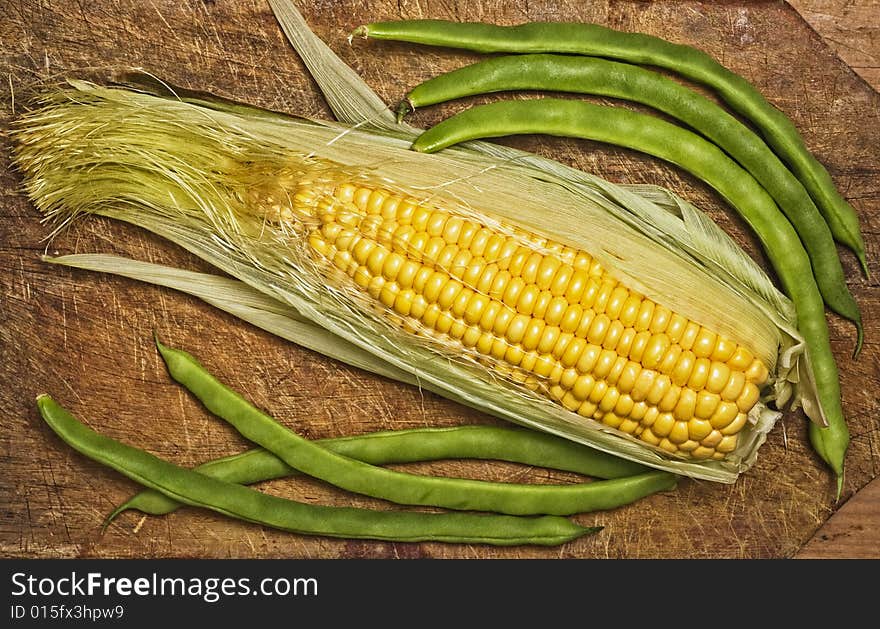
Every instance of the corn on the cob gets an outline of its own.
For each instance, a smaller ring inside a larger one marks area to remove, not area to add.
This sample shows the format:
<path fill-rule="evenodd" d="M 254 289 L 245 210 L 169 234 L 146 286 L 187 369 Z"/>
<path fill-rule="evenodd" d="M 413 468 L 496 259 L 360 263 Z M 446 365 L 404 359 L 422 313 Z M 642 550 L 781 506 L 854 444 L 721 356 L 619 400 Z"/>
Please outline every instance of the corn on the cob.
<path fill-rule="evenodd" d="M 673 312 L 620 283 L 590 255 L 517 228 L 479 218 L 364 182 L 332 181 L 296 183 L 294 173 L 281 173 L 274 182 L 251 189 L 244 208 L 299 234 L 308 243 L 311 257 L 331 282 L 345 277 L 403 329 L 438 343 L 452 355 L 459 353 L 489 367 L 494 373 L 551 398 L 570 410 L 672 453 L 696 459 L 721 458 L 736 448 L 737 438 L 769 375 L 767 367 L 747 348 Z"/>
<path fill-rule="evenodd" d="M 767 408 L 762 391 L 768 400 L 781 399 L 799 375 L 799 346 L 783 296 L 737 247 L 689 206 L 678 205 L 679 216 L 686 217 L 683 246 L 656 244 L 625 217 L 613 195 L 623 194 L 605 181 L 610 196 L 568 185 L 548 170 L 472 156 L 425 156 L 407 150 L 408 142 L 306 121 L 78 84 L 75 93 L 57 92 L 16 132 L 17 162 L 40 209 L 63 223 L 84 212 L 130 221 L 172 240 L 296 310 L 336 340 L 358 346 L 429 389 L 502 417 L 582 442 L 660 468 L 708 479 L 730 482 L 752 463 L 778 412 Z M 647 220 L 681 230 L 682 221 L 649 201 L 633 202 Z M 695 266 L 690 252 L 718 250 Z M 567 220 L 583 221 L 588 229 L 564 230 Z"/>

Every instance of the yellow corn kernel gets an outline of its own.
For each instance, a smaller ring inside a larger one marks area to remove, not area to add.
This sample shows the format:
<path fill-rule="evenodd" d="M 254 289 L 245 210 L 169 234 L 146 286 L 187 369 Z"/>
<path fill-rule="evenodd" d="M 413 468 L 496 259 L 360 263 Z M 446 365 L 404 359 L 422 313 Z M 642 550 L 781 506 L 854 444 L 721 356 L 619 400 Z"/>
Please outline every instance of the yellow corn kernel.
<path fill-rule="evenodd" d="M 623 304 L 619 317 L 622 324 L 628 328 L 634 326 L 641 306 L 642 298 L 637 295 L 630 294 Z"/>
<path fill-rule="evenodd" d="M 717 342 L 717 335 L 711 331 L 701 328 L 694 341 L 692 350 L 698 358 L 707 358 L 711 355 Z"/>
<path fill-rule="evenodd" d="M 547 306 L 543 316 L 548 325 L 561 325 L 563 317 L 568 307 L 568 301 L 563 297 L 557 296 L 552 298 Z"/>
<path fill-rule="evenodd" d="M 731 357 L 727 362 L 727 365 L 734 370 L 744 370 L 749 368 L 754 360 L 753 356 L 749 350 L 740 346 L 735 351 Z"/>
<path fill-rule="evenodd" d="M 561 399 L 562 404 L 570 411 L 577 412 L 581 405 L 582 401 L 576 397 L 572 392 L 566 392 Z"/>
<path fill-rule="evenodd" d="M 653 382 L 649 391 L 645 398 L 646 402 L 654 406 L 659 405 L 673 387 L 671 380 L 667 375 L 658 374 L 654 377 Z M 676 391 L 672 395 L 676 396 L 680 395 L 681 390 L 675 386 Z"/>
<path fill-rule="evenodd" d="M 611 384 L 616 386 L 626 366 L 629 361 L 624 357 L 617 355 L 611 369 L 607 376 L 607 381 Z"/>
<path fill-rule="evenodd" d="M 650 407 L 643 401 L 634 403 L 628 416 L 635 420 L 640 421 L 643 426 L 650 426 L 656 418 L 658 412 L 656 407 Z"/>
<path fill-rule="evenodd" d="M 725 401 L 721 401 L 715 411 L 709 419 L 711 426 L 716 429 L 723 429 L 729 425 L 737 416 L 739 410 L 735 403 Z"/>
<path fill-rule="evenodd" d="M 609 388 L 606 382 L 599 380 L 596 381 L 590 394 L 588 397 L 588 400 L 598 405 L 598 404 L 604 396 Z"/>
<path fill-rule="evenodd" d="M 675 368 L 675 365 L 684 350 L 677 345 L 672 345 L 666 352 L 660 360 L 660 364 L 657 365 L 657 369 L 660 373 L 671 374 Z M 671 343 L 673 339 L 667 335 Z"/>
<path fill-rule="evenodd" d="M 590 343 L 597 345 L 602 345 L 606 333 L 611 322 L 607 315 L 603 314 L 598 315 L 594 318 L 587 334 L 587 338 Z"/>
<path fill-rule="evenodd" d="M 465 321 L 470 324 L 476 324 L 480 322 L 484 313 L 489 305 L 490 301 L 486 296 L 481 294 L 472 292 L 467 304 L 464 314 Z"/>
<path fill-rule="evenodd" d="M 702 419 L 709 419 L 715 411 L 721 401 L 719 395 L 704 390 L 697 393 L 697 397 L 694 412 L 695 417 Z"/>
<path fill-rule="evenodd" d="M 578 364 L 581 357 L 584 351 L 587 346 L 587 342 L 583 339 L 573 337 L 562 356 L 560 360 L 564 367 L 571 368 Z M 575 371 L 581 371 L 580 369 Z"/>
<path fill-rule="evenodd" d="M 741 412 L 746 413 L 755 405 L 759 398 L 760 393 L 758 387 L 751 382 L 746 382 L 741 393 L 736 400 L 736 405 Z"/>
<path fill-rule="evenodd" d="M 672 381 L 678 386 L 685 386 L 690 376 L 696 361 L 696 357 L 691 351 L 683 351 L 674 367 L 672 374 Z"/>
<path fill-rule="evenodd" d="M 675 421 L 672 428 L 667 436 L 672 443 L 681 444 L 688 440 L 689 433 L 688 429 L 688 425 L 686 421 Z"/>
<path fill-rule="evenodd" d="M 656 446 L 660 444 L 660 438 L 657 437 L 650 428 L 645 428 L 640 435 L 640 439 L 651 445 Z"/>
<path fill-rule="evenodd" d="M 713 432 L 713 429 L 711 425 L 708 421 L 694 418 L 688 421 L 688 430 L 689 438 L 701 442 Z M 704 442 L 703 445 L 707 445 Z"/>
<path fill-rule="evenodd" d="M 644 330 L 636 333 L 631 346 L 629 354 L 629 358 L 637 362 L 641 363 L 643 358 L 644 353 L 651 339 L 651 335 L 649 331 Z"/>
<path fill-rule="evenodd" d="M 622 429 L 621 426 L 624 419 L 611 412 L 609 412 L 604 414 L 601 419 L 603 423 L 607 426 L 614 428 Z M 631 431 L 624 431 L 622 432 L 633 432 Z"/>
<path fill-rule="evenodd" d="M 702 445 L 710 448 L 714 448 L 720 442 L 724 435 L 718 430 L 712 429 L 701 441 Z"/>
<path fill-rule="evenodd" d="M 657 305 L 654 309 L 653 317 L 649 326 L 649 330 L 654 334 L 659 334 L 665 332 L 669 324 L 672 313 L 670 310 L 661 306 Z"/>
<path fill-rule="evenodd" d="M 722 337 L 719 337 L 710 357 L 712 361 L 720 362 L 724 363 L 731 359 L 738 346 L 733 342 Z"/>
<path fill-rule="evenodd" d="M 710 393 L 720 394 L 722 390 L 726 387 L 731 375 L 731 371 L 729 366 L 720 362 L 712 362 L 706 384 L 706 388 Z"/>
<path fill-rule="evenodd" d="M 608 350 L 602 350 L 592 371 L 593 375 L 598 379 L 607 380 L 611 370 L 615 363 L 617 357 L 615 353 Z"/>
<path fill-rule="evenodd" d="M 636 401 L 640 401 L 644 400 L 650 391 L 657 374 L 651 370 L 641 369 L 630 392 L 631 397 Z"/>
<path fill-rule="evenodd" d="M 711 458 L 715 453 L 714 449 L 702 445 L 695 448 L 690 454 L 692 458 L 700 460 Z"/>
<path fill-rule="evenodd" d="M 532 312 L 532 316 L 546 320 L 546 316 L 545 315 L 548 307 L 554 296 L 548 291 L 540 291 L 535 300 L 534 308 Z"/>
<path fill-rule="evenodd" d="M 618 320 L 624 305 L 630 294 L 628 289 L 622 286 L 616 286 L 612 291 L 610 295 L 604 311 L 612 320 Z"/>
<path fill-rule="evenodd" d="M 667 438 L 665 438 L 660 440 L 659 447 L 664 450 L 670 453 L 674 454 L 678 452 L 678 446 Z"/>
<path fill-rule="evenodd" d="M 701 328 L 696 322 L 688 322 L 683 330 L 681 338 L 678 342 L 681 347 L 686 350 L 692 350 L 694 343 Z"/>
<path fill-rule="evenodd" d="M 694 362 L 694 366 L 690 376 L 687 382 L 688 387 L 695 390 L 700 390 L 704 388 L 707 382 L 711 366 L 711 362 L 706 357 L 700 357 Z"/>
<path fill-rule="evenodd" d="M 678 344 L 689 321 L 685 318 L 677 313 L 673 313 L 670 318 L 665 332 L 672 342 Z"/>
<path fill-rule="evenodd" d="M 529 351 L 536 349 L 542 337 L 543 330 L 546 326 L 543 320 L 537 319 L 532 319 L 527 323 L 526 332 L 521 342 L 523 348 Z"/>
<path fill-rule="evenodd" d="M 638 363 L 631 361 L 626 362 L 616 383 L 618 388 L 624 393 L 631 393 L 639 376 L 642 371 L 641 367 Z"/>
<path fill-rule="evenodd" d="M 582 270 L 574 270 L 564 293 L 564 297 L 571 303 L 579 303 L 590 280 L 588 273 Z"/>
<path fill-rule="evenodd" d="M 720 429 L 721 434 L 726 436 L 735 435 L 744 427 L 747 421 L 747 415 L 744 413 L 738 413 L 732 422 L 730 422 L 727 426 Z"/>
<path fill-rule="evenodd" d="M 692 389 L 686 388 L 681 391 L 677 401 L 673 410 L 673 414 L 677 420 L 687 422 L 693 419 L 695 410 L 696 400 L 696 394 Z"/>
<path fill-rule="evenodd" d="M 654 302 L 646 299 L 642 303 L 637 316 L 634 326 L 637 331 L 647 331 L 652 320 L 655 306 Z"/>
<path fill-rule="evenodd" d="M 592 418 L 596 412 L 597 408 L 596 404 L 588 400 L 584 400 L 578 408 L 577 413 L 582 416 Z"/>
<path fill-rule="evenodd" d="M 665 437 L 670 434 L 675 425 L 675 421 L 673 417 L 670 413 L 658 413 L 657 417 L 650 426 L 654 434 L 659 437 Z"/>
<path fill-rule="evenodd" d="M 727 384 L 721 392 L 722 399 L 729 401 L 734 401 L 740 396 L 746 383 L 744 373 L 739 371 L 735 372 L 732 372 Z"/>
<path fill-rule="evenodd" d="M 613 387 L 609 387 L 600 401 L 598 405 L 600 410 L 606 413 L 610 413 L 615 408 L 620 395 L 619 391 Z"/>
<path fill-rule="evenodd" d="M 619 320 L 612 320 L 605 333 L 604 339 L 601 344 L 605 348 L 611 350 L 616 350 L 624 330 L 623 326 Z"/>
<path fill-rule="evenodd" d="M 765 383 L 769 376 L 769 371 L 762 361 L 755 359 L 746 371 L 745 374 L 747 381 L 755 384 L 759 386 Z"/>
<path fill-rule="evenodd" d="M 579 304 L 573 303 L 567 307 L 560 322 L 560 326 L 563 331 L 574 333 L 578 330 L 581 321 L 583 317 L 584 312 L 582 308 Z M 582 337 L 583 339 L 583 335 L 578 335 Z"/>
<path fill-rule="evenodd" d="M 645 368 L 654 369 L 658 366 L 661 360 L 671 344 L 668 336 L 662 333 L 655 333 L 649 340 L 642 355 L 641 362 Z"/>
<path fill-rule="evenodd" d="M 737 440 L 737 435 L 730 435 L 724 437 L 719 443 L 716 447 L 716 451 L 720 453 L 727 453 L 732 451 L 736 448 Z"/>
<path fill-rule="evenodd" d="M 657 408 L 662 412 L 672 412 L 676 406 L 680 397 L 682 390 L 675 387 L 670 387 L 666 392 L 666 393 L 657 404 Z"/>

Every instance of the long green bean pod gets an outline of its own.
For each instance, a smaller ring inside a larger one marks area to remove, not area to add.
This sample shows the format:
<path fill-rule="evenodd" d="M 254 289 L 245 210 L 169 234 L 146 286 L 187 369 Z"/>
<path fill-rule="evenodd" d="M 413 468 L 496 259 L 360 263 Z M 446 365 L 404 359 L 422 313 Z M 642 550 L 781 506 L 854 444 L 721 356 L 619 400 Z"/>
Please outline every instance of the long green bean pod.
<path fill-rule="evenodd" d="M 627 110 L 601 106 L 579 101 L 547 98 L 518 101 L 501 101 L 471 108 L 441 122 L 422 134 L 413 144 L 415 151 L 434 152 L 461 142 L 482 138 L 534 133 L 589 139 L 627 147 L 665 159 L 700 177 L 715 188 L 743 217 L 761 241 L 769 259 L 796 308 L 798 327 L 806 342 L 808 363 L 816 383 L 818 398 L 829 426 L 813 433 L 825 446 L 816 450 L 840 478 L 849 437 L 841 405 L 838 370 L 831 348 L 822 299 L 811 272 L 809 258 L 793 227 L 777 210 L 773 201 L 753 177 L 735 163 L 717 147 L 693 133 L 660 119 Z"/>
<path fill-rule="evenodd" d="M 654 471 L 630 477 L 566 485 L 528 485 L 414 475 L 374 466 L 336 453 L 299 436 L 253 406 L 235 391 L 222 384 L 188 353 L 156 343 L 172 377 L 196 396 L 209 410 L 229 423 L 246 438 L 270 451 L 289 465 L 307 474 L 346 490 L 402 504 L 440 507 L 449 509 L 487 511 L 516 515 L 552 514 L 563 515 L 613 508 L 675 486 L 676 477 L 669 473 Z"/>
<path fill-rule="evenodd" d="M 622 32 L 595 24 L 536 22 L 511 26 L 424 19 L 381 22 L 361 26 L 354 31 L 353 36 L 464 49 L 486 53 L 502 52 L 521 53 L 568 53 L 610 58 L 667 69 L 711 88 L 733 109 L 751 121 L 802 182 L 823 214 L 835 238 L 854 251 L 867 275 L 865 249 L 856 212 L 838 192 L 829 173 L 809 151 L 792 121 L 782 112 L 769 103 L 749 81 L 720 64 L 708 54 L 691 46 L 676 44 L 647 34 Z"/>
<path fill-rule="evenodd" d="M 803 185 L 785 166 L 762 139 L 736 118 L 709 99 L 657 73 L 637 66 L 590 57 L 540 54 L 494 57 L 430 79 L 409 92 L 398 111 L 402 113 L 409 109 L 483 93 L 516 90 L 544 90 L 602 95 L 641 103 L 673 116 L 715 143 L 732 157 L 761 184 L 792 223 L 807 251 L 819 289 L 827 306 L 835 312 L 854 322 L 858 333 L 855 355 L 862 346 L 863 331 L 859 306 L 849 291 L 831 232 Z"/>
<path fill-rule="evenodd" d="M 597 531 L 600 527 L 582 527 L 567 519 L 555 516 L 530 518 L 510 516 L 461 513 L 425 513 L 394 511 L 375 511 L 357 508 L 309 505 L 273 496 L 176 466 L 152 455 L 99 434 L 81 423 L 48 395 L 37 397 L 37 406 L 45 422 L 66 443 L 84 455 L 119 472 L 146 487 L 152 488 L 181 503 L 209 509 L 234 518 L 296 533 L 334 537 L 375 539 L 390 541 L 428 541 L 501 545 L 535 544 L 540 545 L 557 545 Z"/>
<path fill-rule="evenodd" d="M 427 428 L 380 432 L 315 441 L 333 452 L 374 465 L 448 459 L 489 459 L 573 472 L 600 478 L 617 478 L 645 473 L 649 468 L 553 435 L 525 429 L 490 426 L 469 425 L 444 428 Z M 195 468 L 197 472 L 228 482 L 248 484 L 297 475 L 298 471 L 265 449 L 255 448 L 241 453 L 207 462 Z M 125 510 L 134 509 L 153 515 L 164 515 L 177 509 L 181 504 L 156 491 L 144 490 L 118 507 L 108 519 L 112 519 Z"/>

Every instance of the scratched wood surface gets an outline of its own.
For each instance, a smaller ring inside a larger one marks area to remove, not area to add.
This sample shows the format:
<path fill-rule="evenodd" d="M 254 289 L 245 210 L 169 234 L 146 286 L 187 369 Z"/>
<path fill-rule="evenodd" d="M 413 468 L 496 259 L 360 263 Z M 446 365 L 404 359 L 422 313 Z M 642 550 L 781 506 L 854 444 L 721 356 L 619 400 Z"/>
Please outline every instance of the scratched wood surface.
<path fill-rule="evenodd" d="M 188 297 L 118 278 L 46 267 L 38 254 L 103 251 L 205 271 L 205 264 L 145 232 L 105 220 L 83 220 L 49 243 L 37 212 L 18 191 L 19 180 L 10 169 L 8 141 L 3 136 L 0 152 L 0 529 L 0 555 L 10 557 L 635 557 L 791 557 L 836 510 L 830 477 L 808 446 L 802 414 L 787 412 L 763 447 L 757 465 L 732 486 L 684 480 L 677 489 L 612 512 L 576 516 L 579 523 L 607 525 L 603 533 L 552 549 L 345 541 L 285 534 L 189 508 L 155 520 L 126 513 L 101 536 L 101 519 L 136 488 L 134 484 L 63 446 L 40 421 L 32 403 L 36 394 L 48 391 L 97 430 L 186 466 L 245 449 L 246 443 L 171 383 L 151 343 L 154 330 L 170 343 L 190 350 L 230 385 L 309 439 L 386 429 L 495 421 L 435 396 L 345 367 L 257 330 Z M 862 217 L 874 279 L 880 275 L 880 97 L 825 44 L 792 7 L 782 2 L 469 2 L 452 0 L 444 3 L 316 0 L 297 3 L 316 32 L 391 103 L 420 80 L 475 59 L 464 53 L 379 43 L 348 45 L 346 35 L 358 24 L 372 20 L 423 16 L 511 23 L 533 20 L 581 20 L 655 34 L 701 47 L 752 81 L 796 122 L 810 146 Z M 72 3 L 31 0 L 0 0 L 0 129 L 25 108 L 24 95 L 41 80 L 115 64 L 138 65 L 174 82 L 264 106 L 312 116 L 330 115 L 314 85 L 281 34 L 266 4 L 259 0 L 111 0 Z M 852 256 L 843 255 L 851 288 L 863 308 L 868 341 L 857 363 L 848 358 L 855 337 L 850 327 L 833 316 L 829 321 L 852 432 L 843 499 L 847 499 L 878 475 L 880 354 L 880 286 L 860 276 Z M 668 186 L 706 210 L 758 260 L 765 260 L 745 227 L 706 186 L 668 166 L 632 152 L 587 142 L 525 138 L 511 142 L 620 182 L 647 182 Z M 405 466 L 406 470 L 522 482 L 566 482 L 575 477 L 519 465 L 453 462 Z M 309 502 L 394 508 L 390 505 L 332 490 L 318 481 L 266 483 L 264 490 Z M 466 103 L 422 111 L 413 122 L 427 126 Z"/>

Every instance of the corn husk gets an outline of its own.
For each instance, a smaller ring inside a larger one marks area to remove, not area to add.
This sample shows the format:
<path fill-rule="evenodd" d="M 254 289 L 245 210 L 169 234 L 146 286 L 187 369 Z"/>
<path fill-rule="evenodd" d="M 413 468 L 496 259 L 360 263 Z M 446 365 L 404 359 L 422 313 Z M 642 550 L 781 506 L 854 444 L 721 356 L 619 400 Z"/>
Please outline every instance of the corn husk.
<path fill-rule="evenodd" d="M 408 150 L 417 130 L 394 125 L 392 113 L 307 27 L 287 3 L 273 5 L 290 37 L 319 81 L 340 123 L 285 116 L 140 79 L 137 90 L 104 87 L 80 81 L 48 94 L 16 129 L 17 160 L 30 196 L 58 230 L 80 215 L 97 214 L 129 222 L 177 243 L 235 278 L 198 278 L 180 270 L 149 268 L 135 261 L 55 260 L 97 270 L 109 270 L 189 292 L 275 333 L 343 361 L 425 388 L 493 415 L 568 438 L 658 468 L 709 480 L 730 482 L 754 463 L 760 446 L 780 414 L 772 406 L 815 399 L 803 371 L 803 343 L 796 330 L 792 306 L 753 261 L 704 214 L 667 191 L 648 187 L 621 187 L 546 159 L 482 142 L 427 156 Z M 350 177 L 454 207 L 458 212 L 516 225 L 592 254 L 610 273 L 646 296 L 751 348 L 771 368 L 772 380 L 764 400 L 753 408 L 736 450 L 721 461 L 692 461 L 671 455 L 576 414 L 433 343 L 415 339 L 343 287 L 334 286 L 301 252 L 301 235 L 247 212 L 247 191 L 273 189 L 279 172 L 294 173 L 300 178 Z"/>

